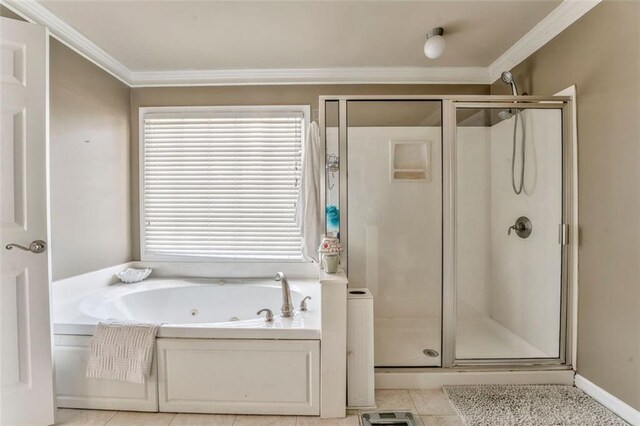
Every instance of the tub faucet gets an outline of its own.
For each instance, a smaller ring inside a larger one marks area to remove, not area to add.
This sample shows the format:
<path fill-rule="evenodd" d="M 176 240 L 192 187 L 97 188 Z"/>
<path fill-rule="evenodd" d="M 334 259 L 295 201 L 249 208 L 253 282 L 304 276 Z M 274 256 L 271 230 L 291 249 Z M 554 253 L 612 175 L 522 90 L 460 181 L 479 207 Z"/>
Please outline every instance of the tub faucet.
<path fill-rule="evenodd" d="M 275 280 L 281 282 L 282 292 L 282 298 L 283 302 L 281 310 L 282 317 L 288 318 L 293 316 L 294 312 L 294 308 L 292 303 L 290 287 L 287 278 L 283 272 L 278 272 L 275 277 Z"/>

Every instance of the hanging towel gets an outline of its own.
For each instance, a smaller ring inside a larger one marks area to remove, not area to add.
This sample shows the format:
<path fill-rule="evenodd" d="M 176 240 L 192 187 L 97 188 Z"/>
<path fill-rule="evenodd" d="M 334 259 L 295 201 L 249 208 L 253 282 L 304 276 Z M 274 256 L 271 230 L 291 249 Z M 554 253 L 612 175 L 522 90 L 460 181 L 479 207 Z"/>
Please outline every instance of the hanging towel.
<path fill-rule="evenodd" d="M 86 371 L 87 378 L 108 379 L 143 384 L 151 371 L 156 336 L 160 325 L 143 323 L 126 323 L 113 321 L 106 323 L 100 322 L 90 342 L 90 355 Z"/>
<path fill-rule="evenodd" d="M 302 253 L 306 260 L 318 262 L 318 250 L 322 234 L 321 223 L 320 194 L 321 183 L 320 182 L 321 152 L 319 128 L 316 122 L 311 122 L 304 145 L 303 143 L 301 178 L 299 191 L 295 214 L 295 223 L 299 227 L 302 238 Z"/>

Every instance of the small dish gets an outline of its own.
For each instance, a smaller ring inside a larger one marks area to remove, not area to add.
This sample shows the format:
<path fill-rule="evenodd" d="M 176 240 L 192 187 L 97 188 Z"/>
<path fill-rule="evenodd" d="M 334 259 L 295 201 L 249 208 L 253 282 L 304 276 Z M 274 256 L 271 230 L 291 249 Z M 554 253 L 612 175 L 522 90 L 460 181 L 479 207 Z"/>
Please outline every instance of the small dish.
<path fill-rule="evenodd" d="M 152 270 L 151 268 L 140 269 L 128 268 L 126 270 L 119 272 L 115 274 L 117 278 L 121 280 L 124 283 L 133 283 L 140 282 L 147 278 L 151 274 Z"/>

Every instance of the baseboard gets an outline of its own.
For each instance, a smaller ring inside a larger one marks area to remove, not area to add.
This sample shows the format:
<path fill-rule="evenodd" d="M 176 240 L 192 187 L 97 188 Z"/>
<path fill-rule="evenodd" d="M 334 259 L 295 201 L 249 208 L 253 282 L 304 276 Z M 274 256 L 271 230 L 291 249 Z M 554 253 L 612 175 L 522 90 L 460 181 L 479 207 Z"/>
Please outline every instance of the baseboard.
<path fill-rule="evenodd" d="M 640 412 L 608 392 L 577 373 L 575 377 L 575 386 L 583 391 L 604 406 L 632 425 L 636 426 L 640 426 Z"/>
<path fill-rule="evenodd" d="M 432 389 L 439 388 L 445 385 L 472 384 L 554 384 L 573 385 L 574 375 L 574 370 L 522 371 L 471 371 L 467 370 L 445 371 L 432 369 L 419 371 L 398 370 L 376 371 L 375 378 L 375 389 Z"/>

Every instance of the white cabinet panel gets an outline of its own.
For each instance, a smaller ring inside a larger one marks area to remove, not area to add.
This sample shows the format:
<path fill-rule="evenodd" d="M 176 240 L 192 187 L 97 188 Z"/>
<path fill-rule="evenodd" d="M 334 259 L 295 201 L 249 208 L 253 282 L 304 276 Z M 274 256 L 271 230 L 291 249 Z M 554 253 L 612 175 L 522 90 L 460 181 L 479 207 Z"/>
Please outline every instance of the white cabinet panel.
<path fill-rule="evenodd" d="M 89 346 L 91 336 L 55 335 L 55 356 L 57 403 L 58 407 L 73 408 L 126 410 L 145 411 L 158 411 L 158 406 L 156 373 L 158 360 L 154 360 L 153 371 L 145 384 L 136 384 L 111 380 L 91 379 L 86 377 L 85 371 L 89 356 Z"/>
<path fill-rule="evenodd" d="M 366 289 L 352 289 L 348 291 L 347 308 L 347 402 L 349 407 L 375 407 L 375 380 L 374 357 L 374 303 L 370 292 Z"/>
<path fill-rule="evenodd" d="M 258 414 L 286 414 L 319 415 L 319 341 L 284 340 L 209 340 L 187 339 L 158 339 L 158 380 L 160 412 L 196 412 Z"/>

